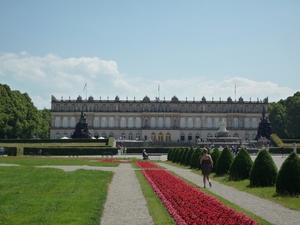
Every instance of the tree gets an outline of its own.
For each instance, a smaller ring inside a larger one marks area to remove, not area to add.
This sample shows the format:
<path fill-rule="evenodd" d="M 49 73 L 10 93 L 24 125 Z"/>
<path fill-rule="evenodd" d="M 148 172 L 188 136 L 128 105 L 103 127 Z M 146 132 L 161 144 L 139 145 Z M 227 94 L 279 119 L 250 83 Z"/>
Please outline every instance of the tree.
<path fill-rule="evenodd" d="M 286 109 L 287 113 L 286 120 L 287 133 L 290 138 L 300 138 L 300 96 L 300 92 L 297 92 L 293 97 L 289 97 L 287 100 Z"/>
<path fill-rule="evenodd" d="M 286 117 L 286 108 L 283 103 L 277 102 L 279 103 L 270 103 L 269 106 L 269 119 L 272 125 L 272 132 L 276 134 L 281 138 L 285 138 L 287 137 L 286 130 L 286 121 L 285 123 Z"/>

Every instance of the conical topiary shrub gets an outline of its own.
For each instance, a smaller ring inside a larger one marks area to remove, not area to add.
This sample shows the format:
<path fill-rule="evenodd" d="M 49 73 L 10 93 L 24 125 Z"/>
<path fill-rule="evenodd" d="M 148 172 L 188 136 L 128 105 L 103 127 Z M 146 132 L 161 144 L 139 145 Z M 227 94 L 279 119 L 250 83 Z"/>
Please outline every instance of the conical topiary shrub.
<path fill-rule="evenodd" d="M 212 152 L 211 151 L 211 155 L 214 165 L 218 164 L 217 163 L 217 161 L 221 154 L 221 152 L 218 148 L 214 148 Z M 212 173 L 213 172 L 215 172 L 215 168 L 217 167 L 213 167 Z"/>
<path fill-rule="evenodd" d="M 292 152 L 289 156 L 283 163 L 279 171 L 276 182 L 276 192 L 277 194 L 286 195 L 299 195 L 300 193 L 300 159 L 297 155 L 296 153 Z"/>
<path fill-rule="evenodd" d="M 168 161 L 172 161 L 172 157 L 174 153 L 174 148 L 170 148 L 168 151 L 167 159 Z"/>
<path fill-rule="evenodd" d="M 172 161 L 173 163 L 177 163 L 178 157 L 180 150 L 179 148 L 175 148 L 175 149 L 174 153 L 172 157 Z"/>
<path fill-rule="evenodd" d="M 194 152 L 194 148 L 192 147 L 191 146 L 188 150 L 187 154 L 185 158 L 185 166 L 190 166 L 191 158 Z"/>
<path fill-rule="evenodd" d="M 261 150 L 257 156 L 251 169 L 250 174 L 250 186 L 253 187 L 261 187 L 274 186 L 276 182 L 276 179 L 278 171 L 276 166 L 271 156 L 267 150 Z"/>
<path fill-rule="evenodd" d="M 230 170 L 230 180 L 232 180 L 236 181 L 241 180 L 248 179 L 250 175 L 250 171 L 253 165 L 253 162 L 249 154 L 245 148 L 242 148 L 238 153 L 234 159 L 231 165 Z"/>
<path fill-rule="evenodd" d="M 221 176 L 228 173 L 232 162 L 233 160 L 233 156 L 229 148 L 226 146 L 221 153 L 221 154 L 216 163 L 216 174 L 217 176 Z"/>
<path fill-rule="evenodd" d="M 191 157 L 191 162 L 190 164 L 191 168 L 199 169 L 200 165 L 200 158 L 202 154 L 202 151 L 200 147 L 197 147 L 194 151 L 194 152 Z"/>
<path fill-rule="evenodd" d="M 185 148 L 182 150 L 183 152 L 180 158 L 180 163 L 181 165 L 185 165 L 185 159 L 188 152 L 188 148 Z"/>

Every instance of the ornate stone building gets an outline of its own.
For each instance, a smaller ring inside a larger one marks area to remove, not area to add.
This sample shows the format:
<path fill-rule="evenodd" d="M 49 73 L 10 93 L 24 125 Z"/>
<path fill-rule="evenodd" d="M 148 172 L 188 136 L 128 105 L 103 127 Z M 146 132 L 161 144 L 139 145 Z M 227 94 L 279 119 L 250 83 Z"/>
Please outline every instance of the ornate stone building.
<path fill-rule="evenodd" d="M 88 129 L 92 136 L 97 137 L 105 137 L 112 136 L 117 139 L 122 138 L 129 140 L 171 141 L 193 141 L 200 139 L 206 140 L 207 138 L 215 136 L 220 126 L 220 122 L 224 119 L 230 137 L 238 137 L 242 139 L 255 139 L 259 122 L 263 108 L 268 112 L 268 99 L 252 101 L 244 101 L 241 96 L 237 101 L 233 101 L 230 96 L 226 101 L 214 100 L 209 101 L 204 97 L 199 101 L 180 100 L 175 96 L 170 100 L 150 100 L 147 96 L 140 100 L 120 100 L 118 96 L 113 100 L 95 100 L 91 95 L 86 101 L 80 96 L 75 100 L 59 100 L 52 96 L 51 105 L 51 124 L 50 137 L 51 139 L 66 137 L 70 138 L 75 129 L 76 124 L 79 120 L 83 108 L 88 124 Z"/>

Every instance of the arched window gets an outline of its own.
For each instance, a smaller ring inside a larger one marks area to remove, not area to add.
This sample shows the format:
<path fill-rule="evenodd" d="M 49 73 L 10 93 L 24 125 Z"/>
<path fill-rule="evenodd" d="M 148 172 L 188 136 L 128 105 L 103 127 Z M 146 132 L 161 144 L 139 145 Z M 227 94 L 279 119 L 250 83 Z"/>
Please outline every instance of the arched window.
<path fill-rule="evenodd" d="M 206 128 L 212 128 L 212 118 L 208 117 L 206 120 Z"/>
<path fill-rule="evenodd" d="M 166 135 L 166 141 L 169 142 L 171 141 L 171 134 L 168 132 Z"/>
<path fill-rule="evenodd" d="M 130 132 L 128 138 L 129 140 L 133 140 L 133 136 L 132 132 Z"/>
<path fill-rule="evenodd" d="M 55 117 L 55 127 L 61 127 L 61 118 L 59 117 Z"/>
<path fill-rule="evenodd" d="M 70 126 L 71 128 L 75 128 L 76 124 L 76 119 L 73 115 L 70 119 Z"/>
<path fill-rule="evenodd" d="M 133 121 L 133 117 L 128 117 L 128 128 L 133 128 L 133 124 L 134 126 Z M 132 140 L 131 138 L 130 140 Z"/>
<path fill-rule="evenodd" d="M 257 119 L 256 118 L 252 118 L 251 123 L 251 127 L 255 129 L 257 128 Z"/>
<path fill-rule="evenodd" d="M 180 120 L 180 128 L 186 128 L 186 122 L 185 117 L 181 117 Z"/>
<path fill-rule="evenodd" d="M 153 131 L 153 133 L 151 133 L 151 141 L 154 141 L 152 142 L 156 141 L 156 135 Z"/>
<path fill-rule="evenodd" d="M 199 117 L 198 116 L 195 120 L 195 128 L 198 129 L 201 127 L 201 121 Z"/>
<path fill-rule="evenodd" d="M 63 127 L 66 128 L 68 127 L 68 117 L 63 117 Z"/>
<path fill-rule="evenodd" d="M 96 128 L 98 128 L 100 125 L 99 117 L 94 117 L 93 126 Z"/>
<path fill-rule="evenodd" d="M 221 126 L 219 124 L 220 122 L 218 117 L 214 118 L 214 128 L 218 128 Z"/>
<path fill-rule="evenodd" d="M 158 135 L 158 141 L 162 142 L 163 140 L 163 133 L 160 132 Z"/>
<path fill-rule="evenodd" d="M 120 126 L 121 128 L 125 128 L 126 126 L 126 118 L 125 117 L 121 117 L 120 122 Z"/>
<path fill-rule="evenodd" d="M 115 126 L 115 122 L 114 117 L 109 117 L 109 122 L 108 126 L 111 128 L 114 128 Z"/>
<path fill-rule="evenodd" d="M 245 128 L 250 128 L 250 122 L 249 118 L 245 118 L 244 122 L 245 120 L 244 127 Z"/>
<path fill-rule="evenodd" d="M 139 132 L 137 132 L 136 135 L 136 140 L 141 140 L 141 136 Z"/>
<path fill-rule="evenodd" d="M 193 128 L 193 123 L 194 125 L 193 120 L 193 119 L 194 118 L 190 117 L 188 119 L 188 128 Z"/>
<path fill-rule="evenodd" d="M 136 129 L 137 128 L 141 128 L 141 118 L 140 117 L 136 117 L 135 124 Z"/>
<path fill-rule="evenodd" d="M 163 117 L 159 117 L 158 120 L 158 128 L 163 128 Z"/>
<path fill-rule="evenodd" d="M 156 126 L 156 121 L 155 117 L 151 117 L 150 122 L 150 126 L 151 128 L 155 128 Z"/>
<path fill-rule="evenodd" d="M 233 118 L 233 128 L 237 129 L 239 125 L 238 122 L 238 118 L 234 117 L 236 118 Z"/>
<path fill-rule="evenodd" d="M 188 141 L 190 141 L 191 143 L 192 139 L 192 134 L 190 132 L 188 135 Z"/>
<path fill-rule="evenodd" d="M 181 133 L 180 138 L 181 141 L 185 141 L 185 134 L 183 133 Z"/>
<path fill-rule="evenodd" d="M 106 117 L 102 117 L 101 120 L 101 126 L 102 128 L 106 128 L 107 126 L 107 118 Z"/>
<path fill-rule="evenodd" d="M 166 117 L 165 120 L 165 127 L 167 128 L 171 128 L 171 118 L 170 117 Z"/>

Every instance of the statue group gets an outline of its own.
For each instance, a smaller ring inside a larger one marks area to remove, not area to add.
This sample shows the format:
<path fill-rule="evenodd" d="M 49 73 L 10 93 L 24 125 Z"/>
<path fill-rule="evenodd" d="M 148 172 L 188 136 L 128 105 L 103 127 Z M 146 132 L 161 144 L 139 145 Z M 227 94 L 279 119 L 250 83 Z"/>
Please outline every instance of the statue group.
<path fill-rule="evenodd" d="M 266 110 L 265 112 L 265 108 L 263 108 L 262 113 L 262 117 L 260 122 L 258 128 L 257 134 L 255 140 L 259 140 L 260 139 L 265 138 L 269 140 L 270 140 L 270 136 L 272 132 L 272 128 L 271 124 L 268 119 L 269 118 L 265 116 Z"/>
<path fill-rule="evenodd" d="M 86 121 L 86 117 L 82 109 L 81 114 L 81 116 L 79 121 L 76 125 L 75 130 L 71 137 L 74 138 L 90 138 L 90 134 L 88 130 L 88 123 Z"/>

